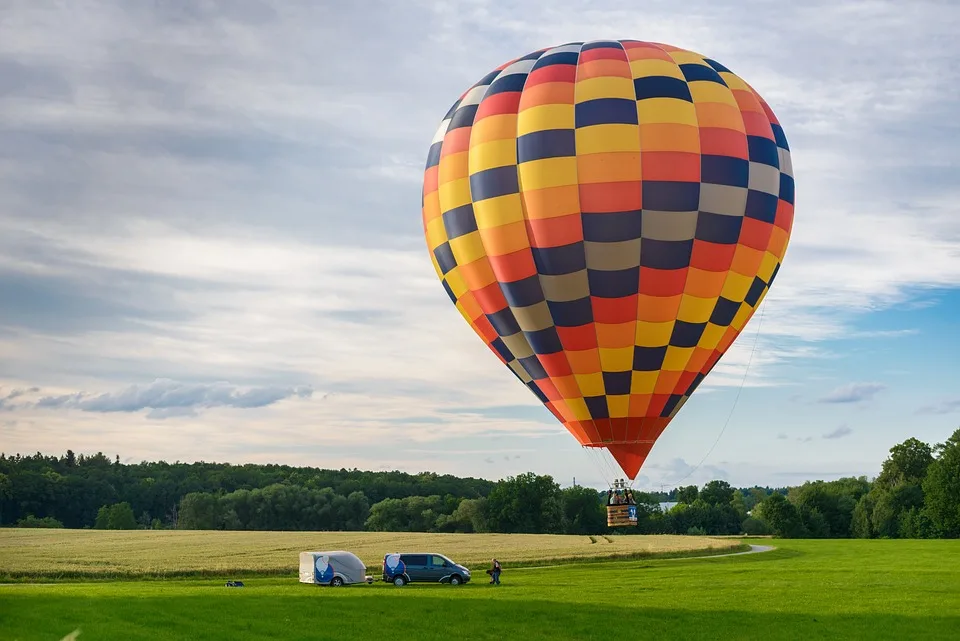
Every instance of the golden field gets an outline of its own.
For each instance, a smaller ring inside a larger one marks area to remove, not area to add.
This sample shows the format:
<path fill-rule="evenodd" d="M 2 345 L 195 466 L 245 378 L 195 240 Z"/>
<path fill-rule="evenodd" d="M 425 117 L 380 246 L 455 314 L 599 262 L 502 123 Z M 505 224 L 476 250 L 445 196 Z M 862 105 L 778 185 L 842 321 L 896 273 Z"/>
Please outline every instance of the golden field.
<path fill-rule="evenodd" d="M 484 567 L 494 555 L 507 566 L 569 561 L 579 559 L 634 558 L 649 556 L 670 556 L 697 551 L 716 553 L 741 547 L 739 539 L 668 535 L 629 536 L 530 535 L 522 534 L 459 534 L 340 532 L 149 531 L 111 531 L 50 529 L 0 529 L 0 577 L 115 577 L 244 574 L 296 574 L 299 555 L 300 551 L 347 550 L 359 555 L 373 575 L 379 573 L 383 555 L 390 552 L 418 551 L 442 553 L 470 567 Z"/>

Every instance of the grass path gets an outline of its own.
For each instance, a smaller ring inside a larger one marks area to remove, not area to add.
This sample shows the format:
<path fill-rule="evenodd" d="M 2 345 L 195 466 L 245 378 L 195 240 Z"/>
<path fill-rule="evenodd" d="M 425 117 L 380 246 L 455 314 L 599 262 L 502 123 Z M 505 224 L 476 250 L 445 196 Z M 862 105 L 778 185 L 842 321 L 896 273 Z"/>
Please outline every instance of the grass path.
<path fill-rule="evenodd" d="M 749 549 L 742 551 L 718 554 L 697 556 L 685 557 L 678 557 L 681 558 L 719 558 L 769 552 L 775 550 L 776 546 L 766 545 L 759 545 L 749 544 Z"/>

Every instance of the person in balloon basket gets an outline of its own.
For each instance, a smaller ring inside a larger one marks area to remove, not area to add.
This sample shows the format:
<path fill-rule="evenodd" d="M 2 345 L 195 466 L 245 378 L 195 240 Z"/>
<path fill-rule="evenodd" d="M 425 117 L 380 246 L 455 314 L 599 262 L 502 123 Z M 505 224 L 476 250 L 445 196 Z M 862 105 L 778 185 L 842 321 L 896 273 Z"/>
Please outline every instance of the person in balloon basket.
<path fill-rule="evenodd" d="M 499 561 L 495 557 L 492 561 L 492 567 L 486 571 L 491 577 L 490 584 L 499 585 L 501 584 L 499 579 L 502 569 Z"/>

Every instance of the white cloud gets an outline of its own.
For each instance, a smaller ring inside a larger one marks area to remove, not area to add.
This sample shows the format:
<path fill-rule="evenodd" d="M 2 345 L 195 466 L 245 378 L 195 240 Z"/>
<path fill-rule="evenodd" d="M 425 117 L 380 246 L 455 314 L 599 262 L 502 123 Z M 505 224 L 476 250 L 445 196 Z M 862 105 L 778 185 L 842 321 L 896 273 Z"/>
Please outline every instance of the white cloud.
<path fill-rule="evenodd" d="M 192 415 L 197 409 L 217 407 L 255 408 L 268 406 L 290 397 L 306 398 L 312 395 L 312 389 L 303 386 L 290 388 L 276 387 L 265 387 L 242 389 L 228 383 L 206 384 L 187 384 L 175 381 L 159 379 L 147 385 L 132 385 L 117 391 L 98 394 L 78 393 L 53 396 L 42 396 L 33 405 L 38 408 L 50 409 L 69 408 L 89 412 L 136 412 L 146 409 L 153 410 L 147 417 L 156 418 L 166 418 L 171 416 Z"/>
<path fill-rule="evenodd" d="M 851 435 L 854 430 L 845 424 L 838 427 L 834 430 L 823 435 L 823 438 L 829 440 L 842 438 Z"/>
<path fill-rule="evenodd" d="M 862 383 L 852 383 L 844 385 L 835 389 L 825 396 L 820 399 L 820 402 L 827 403 L 855 403 L 870 400 L 887 387 L 885 384 L 876 382 L 864 382 Z"/>
<path fill-rule="evenodd" d="M 921 407 L 918 411 L 919 414 L 948 414 L 960 412 L 960 398 L 954 398 Z"/>

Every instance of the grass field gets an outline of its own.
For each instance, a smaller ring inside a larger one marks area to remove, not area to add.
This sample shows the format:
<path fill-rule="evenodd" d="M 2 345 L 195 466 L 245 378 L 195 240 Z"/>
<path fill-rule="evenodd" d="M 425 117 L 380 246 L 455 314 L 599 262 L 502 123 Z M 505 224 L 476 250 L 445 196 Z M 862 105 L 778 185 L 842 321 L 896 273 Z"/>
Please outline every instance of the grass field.
<path fill-rule="evenodd" d="M 601 562 L 545 568 L 514 568 L 506 564 L 501 587 L 487 586 L 484 575 L 464 586 L 414 585 L 398 588 L 381 582 L 336 589 L 297 584 L 294 580 L 273 576 L 249 579 L 242 589 L 226 588 L 216 579 L 0 585 L 0 638 L 7 640 L 58 640 L 79 628 L 79 641 L 107 639 L 153 640 L 188 639 L 451 639 L 710 639 L 871 639 L 958 639 L 960 624 L 960 541 L 774 541 L 773 552 L 735 557 Z"/>
<path fill-rule="evenodd" d="M 701 553 L 735 551 L 742 546 L 739 540 L 681 536 L 563 536 L 541 535 L 382 533 L 369 532 L 329 533 L 292 532 L 121 531 L 19 529 L 0 529 L 0 579 L 37 578 L 109 578 L 209 576 L 265 574 L 296 575 L 299 551 L 344 549 L 356 553 L 370 568 L 378 572 L 384 554 L 396 551 L 432 551 L 442 553 L 472 568 L 488 565 L 492 556 L 515 566 L 588 559 L 639 558 L 652 555 L 669 556 L 695 551 Z"/>

